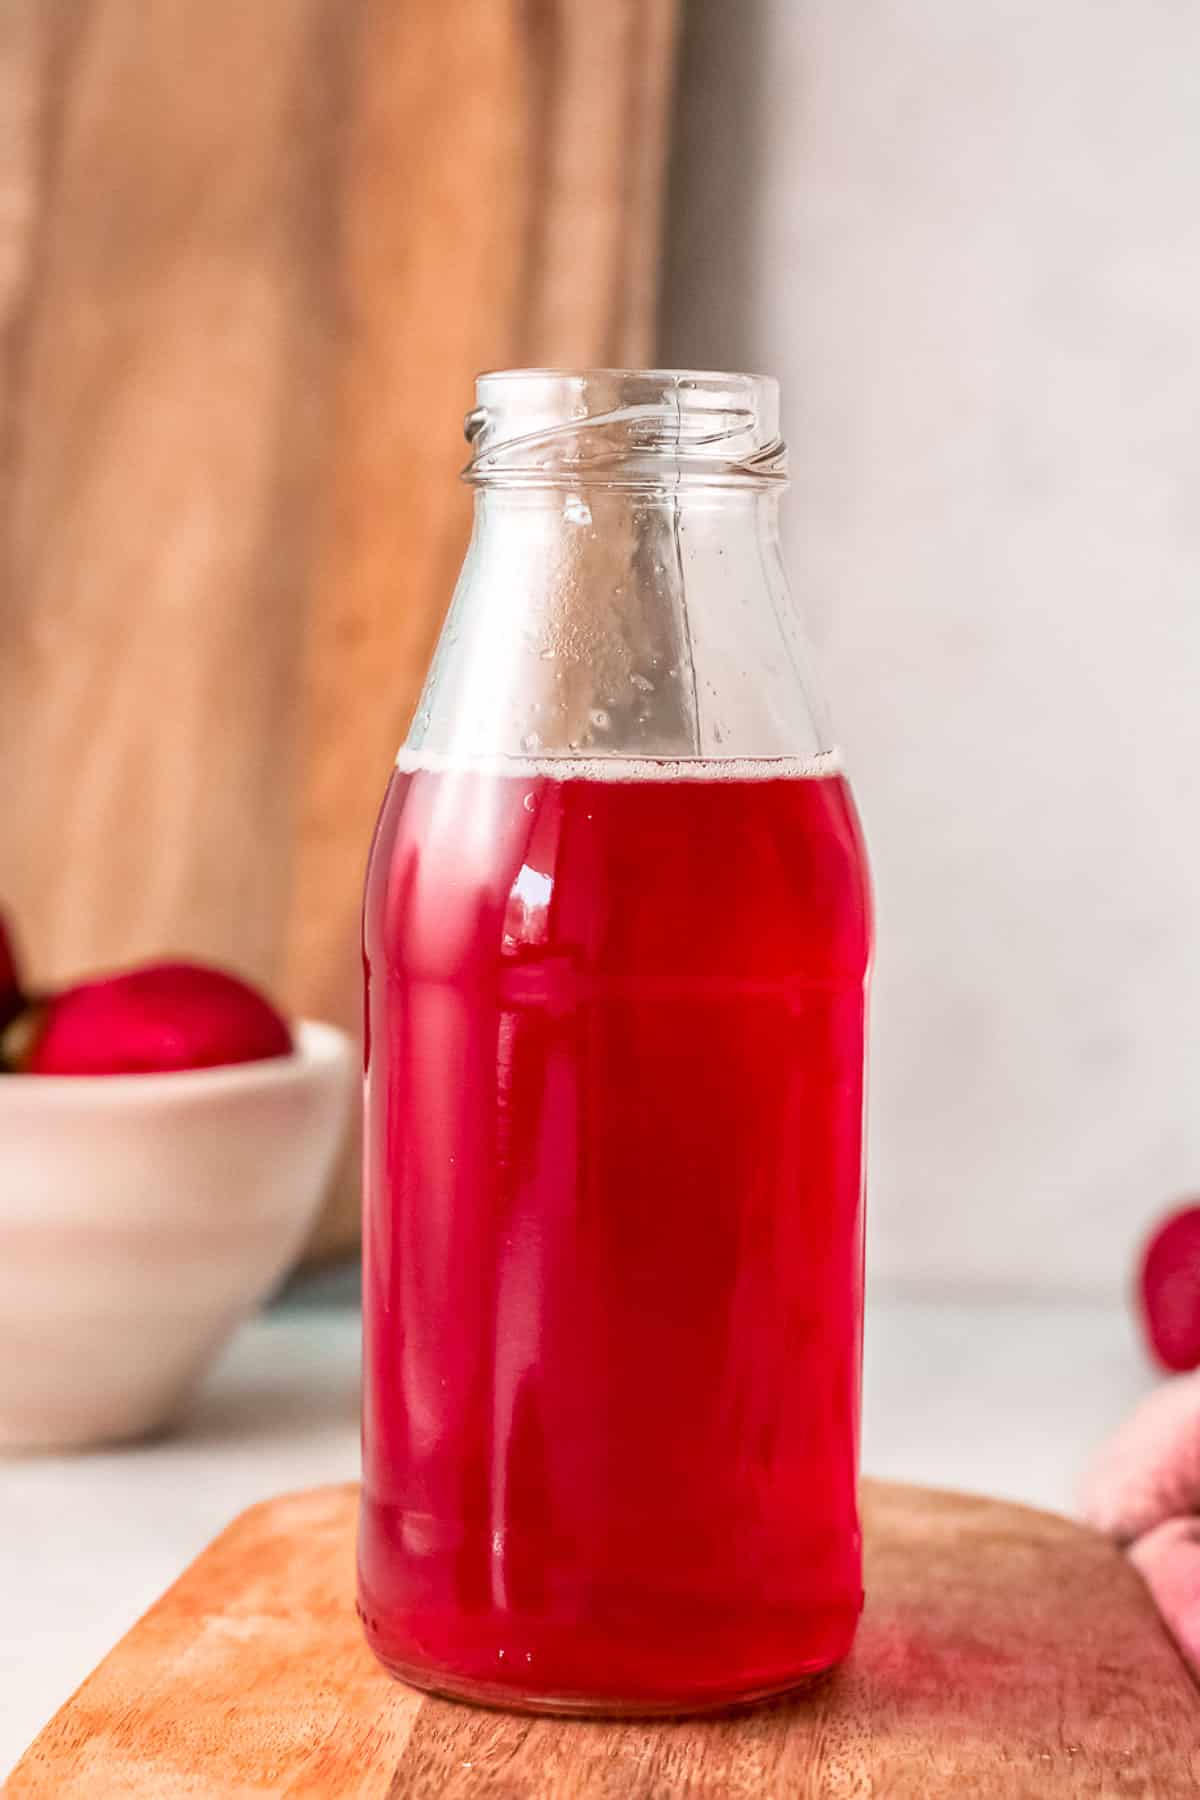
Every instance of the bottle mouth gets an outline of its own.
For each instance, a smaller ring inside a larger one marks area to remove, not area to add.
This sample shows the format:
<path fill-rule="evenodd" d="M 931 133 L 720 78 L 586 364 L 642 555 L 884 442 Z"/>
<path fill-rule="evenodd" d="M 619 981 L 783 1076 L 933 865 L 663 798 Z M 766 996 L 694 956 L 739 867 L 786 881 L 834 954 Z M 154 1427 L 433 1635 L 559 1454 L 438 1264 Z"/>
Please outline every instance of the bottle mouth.
<path fill-rule="evenodd" d="M 786 480 L 786 447 L 779 433 L 779 387 L 773 377 L 733 372 L 674 370 L 584 369 L 517 369 L 485 372 L 476 378 L 476 405 L 464 423 L 471 454 L 463 479 L 476 484 L 573 486 L 589 480 L 616 487 L 653 487 L 685 480 L 720 485 L 780 485 Z"/>

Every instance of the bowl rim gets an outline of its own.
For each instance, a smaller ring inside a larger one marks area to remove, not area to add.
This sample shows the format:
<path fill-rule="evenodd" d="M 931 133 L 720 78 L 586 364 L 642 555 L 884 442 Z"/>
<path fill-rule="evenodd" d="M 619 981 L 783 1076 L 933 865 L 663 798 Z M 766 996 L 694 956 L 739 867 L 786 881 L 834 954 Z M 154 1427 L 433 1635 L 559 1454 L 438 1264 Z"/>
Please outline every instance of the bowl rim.
<path fill-rule="evenodd" d="M 0 1110 L 9 1098 L 37 1104 L 36 1095 L 60 1100 L 69 1096 L 82 1100 L 113 1103 L 155 1099 L 216 1096 L 235 1088 L 240 1091 L 275 1088 L 322 1071 L 349 1065 L 353 1045 L 349 1032 L 326 1021 L 303 1019 L 292 1022 L 294 1048 L 287 1055 L 180 1070 L 102 1074 L 66 1074 L 20 1073 L 0 1075 Z"/>

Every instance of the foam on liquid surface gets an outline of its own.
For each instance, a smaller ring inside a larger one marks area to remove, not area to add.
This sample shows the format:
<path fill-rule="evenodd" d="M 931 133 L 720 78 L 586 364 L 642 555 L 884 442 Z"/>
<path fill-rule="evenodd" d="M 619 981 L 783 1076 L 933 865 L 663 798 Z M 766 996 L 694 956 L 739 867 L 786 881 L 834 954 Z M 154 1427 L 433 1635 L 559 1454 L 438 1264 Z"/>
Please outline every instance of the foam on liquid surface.
<path fill-rule="evenodd" d="M 460 756 L 405 746 L 397 754 L 396 765 L 401 772 L 477 772 L 525 779 L 582 780 L 612 782 L 647 781 L 739 782 L 785 779 L 812 779 L 838 775 L 842 770 L 842 756 L 836 748 L 801 757 L 661 758 L 656 757 L 582 756 L 572 753 L 555 756 L 506 755 Z"/>

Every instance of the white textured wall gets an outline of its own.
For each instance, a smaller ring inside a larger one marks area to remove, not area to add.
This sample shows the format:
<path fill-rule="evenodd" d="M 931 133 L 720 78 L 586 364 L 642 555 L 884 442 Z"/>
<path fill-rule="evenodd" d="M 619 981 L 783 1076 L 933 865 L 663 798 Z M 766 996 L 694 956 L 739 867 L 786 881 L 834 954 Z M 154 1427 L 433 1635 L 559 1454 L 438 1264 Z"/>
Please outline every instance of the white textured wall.
<path fill-rule="evenodd" d="M 1200 1183 L 1200 5 L 1173 0 L 688 0 L 681 145 L 666 303 L 666 360 L 780 373 L 796 480 L 789 505 L 791 562 L 857 784 L 875 861 L 881 915 L 871 1138 L 874 1272 L 901 1281 L 1111 1287 L 1126 1281 L 1139 1232 L 1165 1203 Z"/>

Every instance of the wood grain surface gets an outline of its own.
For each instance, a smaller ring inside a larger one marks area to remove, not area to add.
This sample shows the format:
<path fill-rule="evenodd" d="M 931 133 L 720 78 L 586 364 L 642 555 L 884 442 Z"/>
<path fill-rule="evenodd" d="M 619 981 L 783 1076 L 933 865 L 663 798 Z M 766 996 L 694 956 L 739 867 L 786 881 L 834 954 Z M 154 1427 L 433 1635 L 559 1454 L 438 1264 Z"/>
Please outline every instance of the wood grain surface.
<path fill-rule="evenodd" d="M 650 357 L 677 0 L 254 0 L 8 0 L 0 10 L 0 901 L 13 915 L 38 982 L 169 951 L 218 958 L 275 987 L 295 1011 L 358 1023 L 357 914 L 369 832 L 453 583 L 467 522 L 461 426 L 477 368 L 520 362 L 636 363 Z M 352 1182 L 321 1239 L 330 1248 L 355 1236 Z"/>
<path fill-rule="evenodd" d="M 13 1799 L 250 1800 L 251 1796 L 417 1800 L 504 1795 L 505 1800 L 801 1800 L 869 1796 L 938 1800 L 943 1796 L 1124 1797 L 1171 1800 L 1200 1793 L 1200 1695 L 1172 1647 L 1134 1570 L 1106 1540 L 1065 1520 L 990 1500 L 868 1482 L 865 1487 L 868 1606 L 850 1662 L 792 1699 L 717 1718 L 661 1723 L 531 1719 L 429 1699 L 393 1683 L 374 1663 L 361 1638 L 352 1605 L 355 1489 L 327 1488 L 267 1502 L 240 1516 L 116 1648 L 40 1736 L 10 1779 Z"/>

